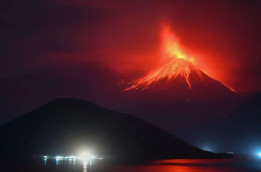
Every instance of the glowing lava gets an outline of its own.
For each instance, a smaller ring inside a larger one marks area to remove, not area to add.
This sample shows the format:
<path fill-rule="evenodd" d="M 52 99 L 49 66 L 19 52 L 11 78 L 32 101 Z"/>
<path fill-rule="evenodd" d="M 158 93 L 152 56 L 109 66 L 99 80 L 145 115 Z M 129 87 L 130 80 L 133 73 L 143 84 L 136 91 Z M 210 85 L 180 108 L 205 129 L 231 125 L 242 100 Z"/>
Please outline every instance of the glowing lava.
<path fill-rule="evenodd" d="M 201 77 L 200 71 L 191 63 L 184 59 L 180 58 L 176 58 L 166 65 L 161 68 L 155 72 L 145 77 L 138 80 L 134 81 L 133 85 L 126 89 L 124 90 L 139 89 L 145 89 L 147 88 L 151 85 L 165 78 L 169 81 L 178 77 L 179 76 L 183 76 L 189 88 L 191 88 L 191 85 L 189 79 L 190 72 L 193 70 L 197 71 L 197 72 Z"/>
<path fill-rule="evenodd" d="M 192 71 L 196 73 L 201 80 L 203 82 L 204 82 L 203 75 L 206 75 L 210 77 L 207 73 L 201 70 L 197 67 L 196 67 L 194 59 L 186 54 L 180 45 L 179 41 L 175 36 L 174 34 L 170 32 L 170 28 L 166 27 L 163 32 L 162 37 L 162 56 L 165 58 L 171 58 L 170 62 L 156 71 L 140 79 L 134 81 L 131 86 L 125 89 L 124 91 L 135 90 L 139 90 L 137 89 L 143 90 L 148 88 L 159 81 L 165 79 L 167 79 L 167 81 L 174 80 L 178 77 L 184 78 L 184 80 L 190 90 L 192 86 L 190 80 L 190 75 Z M 225 84 L 220 82 L 222 84 L 226 87 L 231 91 L 235 92 L 235 90 L 229 86 Z"/>

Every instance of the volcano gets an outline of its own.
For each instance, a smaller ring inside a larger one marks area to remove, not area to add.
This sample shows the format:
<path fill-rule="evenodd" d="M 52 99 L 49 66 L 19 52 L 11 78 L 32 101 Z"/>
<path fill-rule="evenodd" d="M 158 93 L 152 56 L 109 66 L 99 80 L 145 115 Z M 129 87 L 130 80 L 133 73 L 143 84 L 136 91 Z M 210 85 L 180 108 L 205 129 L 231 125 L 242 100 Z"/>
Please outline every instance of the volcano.
<path fill-rule="evenodd" d="M 195 100 L 201 103 L 207 101 L 216 104 L 220 105 L 220 102 L 228 102 L 222 100 L 232 96 L 233 97 L 237 94 L 236 90 L 220 81 L 214 79 L 208 74 L 197 66 L 195 59 L 192 55 L 187 55 L 180 44 L 178 39 L 176 38 L 174 34 L 170 32 L 169 27 L 163 32 L 162 39 L 163 37 L 162 46 L 162 57 L 170 59 L 168 63 L 154 72 L 150 73 L 146 76 L 142 78 L 135 80 L 123 91 L 129 94 L 139 97 L 136 101 L 143 100 L 144 102 L 151 101 L 160 101 L 165 103 L 168 100 L 172 102 L 175 100 L 181 101 L 183 100 L 188 101 Z"/>
<path fill-rule="evenodd" d="M 198 67 L 197 66 L 194 58 L 186 53 L 180 44 L 180 42 L 172 32 L 171 32 L 169 27 L 167 27 L 163 30 L 162 39 L 162 57 L 165 58 L 171 59 L 170 62 L 156 71 L 144 77 L 133 82 L 131 86 L 125 89 L 125 91 L 133 90 L 142 90 L 151 88 L 158 85 L 158 83 L 166 81 L 169 83 L 178 79 L 180 79 L 184 82 L 188 89 L 192 89 L 192 82 L 197 83 L 202 83 L 203 85 L 207 84 L 205 80 L 213 79 L 205 72 Z M 237 92 L 233 88 L 219 81 L 219 83 L 225 87 L 232 92 Z"/>
<path fill-rule="evenodd" d="M 184 59 L 176 58 L 155 72 L 135 81 L 123 91 L 129 103 L 128 112 L 136 114 L 143 117 L 153 123 L 159 126 L 163 126 L 172 132 L 179 132 L 179 130 L 184 130 L 179 126 L 186 126 L 186 128 L 190 126 L 198 125 L 222 118 L 230 114 L 234 109 L 240 100 L 240 95 L 234 89 L 219 81 L 212 78 L 205 72 L 201 70 L 193 63 Z"/>
<path fill-rule="evenodd" d="M 169 59 L 169 62 L 162 67 L 146 76 L 129 83 L 123 91 L 129 102 L 128 112 L 142 116 L 146 119 L 155 124 L 171 130 L 171 132 L 176 132 L 185 126 L 187 128 L 190 126 L 197 125 L 221 118 L 231 113 L 241 100 L 240 96 L 236 90 L 224 83 L 213 78 L 206 72 L 199 67 L 196 62 L 194 56 L 186 52 L 180 44 L 178 39 L 168 29 L 163 32 L 162 53 L 162 57 Z"/>

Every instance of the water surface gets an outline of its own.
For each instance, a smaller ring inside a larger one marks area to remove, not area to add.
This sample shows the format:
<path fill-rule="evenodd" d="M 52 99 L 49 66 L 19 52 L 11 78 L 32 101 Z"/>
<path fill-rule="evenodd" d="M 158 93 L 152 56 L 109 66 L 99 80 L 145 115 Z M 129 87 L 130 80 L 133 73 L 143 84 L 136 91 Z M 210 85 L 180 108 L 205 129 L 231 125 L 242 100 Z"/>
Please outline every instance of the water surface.
<path fill-rule="evenodd" d="M 254 172 L 261 171 L 261 159 L 254 159 L 238 158 L 233 159 L 210 160 L 190 159 L 185 159 L 165 160 L 153 162 L 149 164 L 143 165 L 110 165 L 105 163 L 101 161 L 97 162 L 94 162 L 92 167 L 84 168 L 80 162 L 76 162 L 62 161 L 63 162 L 50 161 L 38 163 L 33 163 L 2 161 L 0 163 L 0 171 L 3 172 L 40 172 Z"/>

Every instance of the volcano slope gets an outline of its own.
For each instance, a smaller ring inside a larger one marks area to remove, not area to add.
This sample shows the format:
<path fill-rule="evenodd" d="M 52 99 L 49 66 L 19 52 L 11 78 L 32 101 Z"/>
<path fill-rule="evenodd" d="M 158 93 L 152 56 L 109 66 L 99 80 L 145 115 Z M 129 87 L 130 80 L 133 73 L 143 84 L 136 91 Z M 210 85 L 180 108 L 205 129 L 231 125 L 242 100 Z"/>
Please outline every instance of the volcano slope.
<path fill-rule="evenodd" d="M 174 58 L 172 61 L 155 72 L 148 75 L 131 83 L 123 92 L 128 105 L 127 109 L 129 113 L 137 114 L 155 124 L 160 126 L 164 126 L 167 130 L 176 132 L 181 129 L 195 125 L 197 125 L 215 120 L 231 113 L 242 100 L 242 96 L 232 88 L 223 83 L 212 78 L 208 74 L 201 70 L 194 64 L 187 59 L 179 58 Z"/>

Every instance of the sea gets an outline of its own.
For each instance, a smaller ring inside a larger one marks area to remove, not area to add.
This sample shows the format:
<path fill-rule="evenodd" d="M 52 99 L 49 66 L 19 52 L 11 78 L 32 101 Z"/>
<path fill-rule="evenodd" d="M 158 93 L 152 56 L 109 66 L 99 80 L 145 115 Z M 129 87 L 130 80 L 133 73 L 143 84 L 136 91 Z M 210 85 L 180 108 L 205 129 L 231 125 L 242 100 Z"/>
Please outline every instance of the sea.
<path fill-rule="evenodd" d="M 92 163 L 92 165 L 85 166 L 80 162 L 73 162 L 68 160 L 64 161 L 59 161 L 53 160 L 38 162 L 31 162 L 9 161 L 0 161 L 0 172 L 254 172 L 261 171 L 261 159 L 256 158 L 235 158 L 231 159 L 176 159 L 155 161 L 148 163 L 144 164 L 132 165 L 119 165 L 107 163 L 105 161 L 101 160 Z"/>

